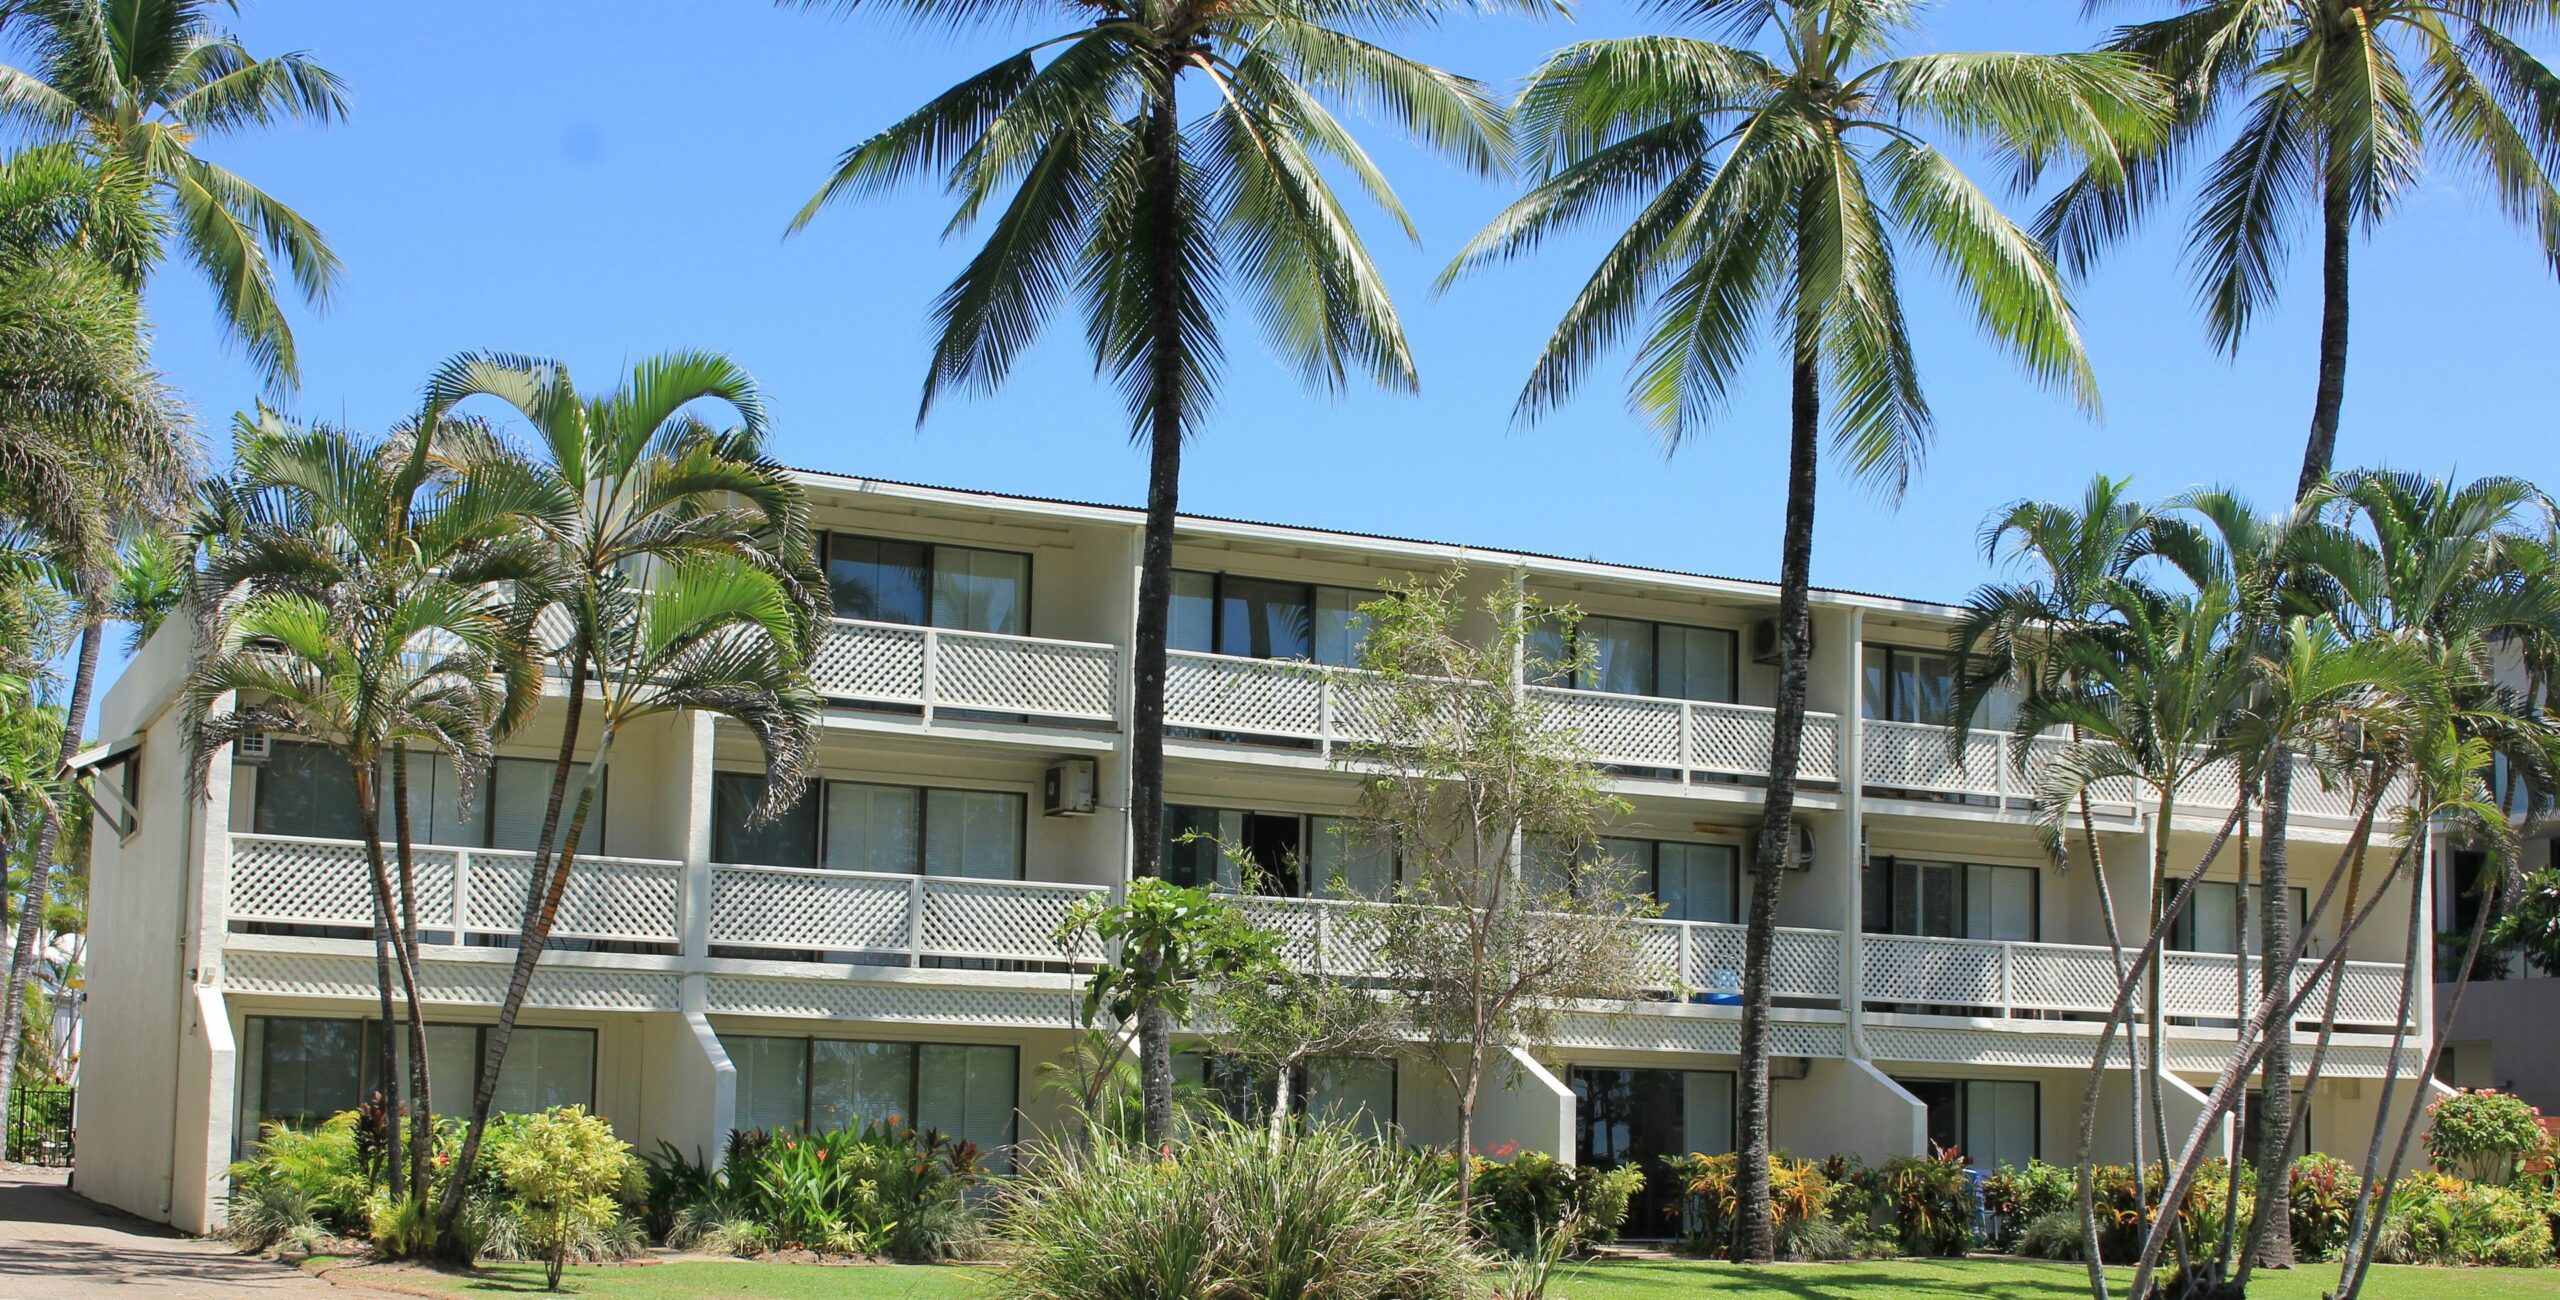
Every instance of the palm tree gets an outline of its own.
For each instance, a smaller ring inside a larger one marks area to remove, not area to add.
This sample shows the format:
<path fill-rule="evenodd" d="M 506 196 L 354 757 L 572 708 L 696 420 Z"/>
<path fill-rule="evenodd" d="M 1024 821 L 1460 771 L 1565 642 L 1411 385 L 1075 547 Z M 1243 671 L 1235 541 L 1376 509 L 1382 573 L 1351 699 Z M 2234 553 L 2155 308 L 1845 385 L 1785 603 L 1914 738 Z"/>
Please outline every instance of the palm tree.
<path fill-rule="evenodd" d="M 147 187 L 183 253 L 211 285 L 226 327 L 273 386 L 289 389 L 299 378 L 295 342 L 279 302 L 271 255 L 282 259 L 303 297 L 318 305 L 338 280 L 339 262 L 316 227 L 286 204 L 197 153 L 197 142 L 296 120 L 325 124 L 345 115 L 339 79 L 300 52 L 256 58 L 216 24 L 212 0 L 16 0 L 0 9 L 0 39 L 13 35 L 30 60 L 23 69 L 0 66 L 0 116 L 40 141 L 63 143 L 102 168 L 129 174 Z M 152 258 L 122 268 L 137 289 Z"/>
<path fill-rule="evenodd" d="M 1531 419 L 1562 403 L 1600 352 L 1634 331 L 1642 337 L 1628 380 L 1629 405 L 1673 446 L 1699 432 L 1724 403 L 1764 326 L 1783 330 L 1791 384 L 1787 501 L 1779 593 L 1780 674 L 1758 860 L 1776 863 L 1789 849 L 1810 650 L 1809 581 L 1819 445 L 1826 429 L 1851 470 L 1890 496 L 1914 473 L 1931 426 L 1900 299 L 1896 235 L 1927 247 L 1976 310 L 1982 327 L 2038 377 L 2094 408 L 2095 386 L 2059 274 L 2039 245 L 1915 128 L 2013 153 L 2027 172 L 2061 154 L 2105 163 L 2148 141 L 2165 117 L 2165 95 L 2131 59 L 2117 55 L 1948 54 L 1892 56 L 1916 24 L 1919 0 L 1678 0 L 1663 7 L 1721 30 L 1736 44 L 1667 36 L 1584 42 L 1557 52 L 1532 74 L 1516 106 L 1525 157 L 1542 178 L 1465 248 L 1444 278 L 1524 253 L 1549 235 L 1620 203 L 1639 208 L 1563 318 L 1533 369 L 1516 411 Z M 1775 1251 L 1768 1197 L 1768 971 L 1781 872 L 1756 872 L 1746 946 L 1741 1078 L 1743 1147 L 1736 1255 L 1764 1261 Z"/>
<path fill-rule="evenodd" d="M 1443 0 L 1344 5 L 1318 0 L 1108 0 L 1060 8 L 1007 1 L 884 0 L 887 7 L 933 23 L 1000 25 L 1059 16 L 1069 25 L 967 79 L 849 151 L 792 224 L 801 229 L 827 205 L 935 172 L 956 197 L 955 232 L 998 208 L 987 241 L 934 305 L 937 338 L 922 401 L 927 412 L 946 386 L 994 388 L 1063 298 L 1080 305 L 1097 367 L 1119 383 L 1150 464 L 1133 657 L 1134 692 L 1128 808 L 1134 873 L 1160 875 L 1163 832 L 1163 695 L 1182 443 L 1205 423 L 1223 359 L 1223 306 L 1230 294 L 1250 303 L 1273 352 L 1311 387 L 1337 393 L 1355 377 L 1400 391 L 1417 386 L 1415 366 L 1387 289 L 1325 169 L 1338 166 L 1410 237 L 1414 230 L 1385 178 L 1326 103 L 1350 100 L 1478 175 L 1502 170 L 1510 147 L 1501 111 L 1480 84 L 1407 59 L 1355 35 L 1353 28 L 1429 23 L 1448 7 Z M 1172 1122 L 1171 1022 L 1158 1010 L 1140 1014 L 1148 1141 L 1165 1142 Z M 1181 91 L 1188 82 L 1200 97 L 1187 121 Z"/>
<path fill-rule="evenodd" d="M 119 246 L 102 233 L 149 226 L 136 190 L 114 184 L 97 169 L 55 154 L 22 155 L 0 163 L 0 523 L 12 547 L 39 556 L 55 582 L 79 608 L 80 634 L 55 761 L 66 768 L 78 748 L 102 649 L 104 610 L 99 606 L 118 530 L 172 520 L 196 459 L 189 424 L 174 396 L 149 363 L 138 300 L 115 271 Z M 58 808 L 47 807 L 29 851 L 28 904 L 21 912 L 5 982 L 0 982 L 0 1080 L 14 1067 L 23 988 L 34 961 L 41 916 L 63 830 Z"/>
<path fill-rule="evenodd" d="M 683 351 L 645 360 L 612 392 L 583 397 L 564 365 L 521 356 L 468 353 L 451 358 L 429 382 L 422 424 L 451 429 L 452 471 L 463 477 L 520 477 L 538 503 L 529 513 L 551 568 L 533 601 L 547 610 L 546 635 L 530 648 L 566 682 L 562 733 L 523 908 L 513 968 L 480 1064 L 465 1138 L 439 1208 L 440 1231 L 450 1240 L 481 1146 L 511 1036 L 562 905 L 584 829 L 619 734 L 639 720 L 666 712 L 697 710 L 737 723 L 762 746 L 769 778 L 768 808 L 777 812 L 801 796 L 821 708 L 806 678 L 824 584 L 814 567 L 807 501 L 782 467 L 763 454 L 764 402 L 752 377 L 730 359 Z M 456 407 L 479 397 L 494 398 L 527 422 L 543 455 L 528 464 L 458 417 Z M 571 784 L 588 708 L 599 715 L 596 742 L 571 801 Z M 736 428 L 716 429 L 696 413 L 702 403 L 723 405 L 740 420 Z"/>
<path fill-rule="evenodd" d="M 194 585 L 200 654 L 182 700 L 198 777 L 226 744 L 253 730 L 298 735 L 332 750 L 350 767 L 373 899 L 383 1094 L 395 1102 L 400 1094 L 392 999 L 394 969 L 406 1005 L 411 1125 L 408 1187 L 427 1193 L 433 1119 L 417 952 L 420 926 L 401 772 L 411 747 L 447 753 L 468 782 L 485 766 L 495 736 L 514 724 L 538 697 L 539 680 L 521 646 L 529 632 L 516 591 L 543 578 L 547 556 L 525 542 L 521 525 L 532 504 L 517 482 L 496 474 L 458 479 L 439 470 L 432 428 L 376 442 L 328 427 L 296 429 L 271 412 L 241 419 L 232 496 L 242 527 L 217 541 Z M 381 842 L 386 810 L 397 834 L 396 884 Z M 395 1117 L 390 1145 L 391 1195 L 403 1196 Z M 380 787 L 387 771 L 394 784 L 389 808 Z"/>
<path fill-rule="evenodd" d="M 2506 216 L 2531 225 L 2555 271 L 2560 269 L 2560 194 L 2551 171 L 2560 140 L 2560 82 L 2520 41 L 2550 31 L 2560 9 L 2546 0 L 2175 0 L 2173 17 L 2120 27 L 2106 48 L 2142 59 L 2174 84 L 2179 118 L 2157 148 L 2074 182 L 2045 210 L 2038 225 L 2067 267 L 2080 269 L 2183 183 L 2186 167 L 2227 131 L 2229 143 L 2206 164 L 2188 231 L 2189 261 L 2212 342 L 2225 352 L 2235 350 L 2262 305 L 2274 299 L 2294 233 L 2315 212 L 2321 247 L 2322 309 L 2315 395 L 2296 496 L 2305 494 L 2331 471 L 2346 381 L 2350 259 L 2355 236 L 2391 217 L 2430 159 L 2485 178 Z"/>

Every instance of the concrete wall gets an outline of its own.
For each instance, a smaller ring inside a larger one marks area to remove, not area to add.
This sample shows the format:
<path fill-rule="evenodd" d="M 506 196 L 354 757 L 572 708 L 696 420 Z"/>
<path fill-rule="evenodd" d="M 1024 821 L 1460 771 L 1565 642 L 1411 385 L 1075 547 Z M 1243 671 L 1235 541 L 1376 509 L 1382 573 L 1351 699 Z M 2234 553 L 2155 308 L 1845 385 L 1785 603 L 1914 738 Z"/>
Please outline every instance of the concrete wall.
<path fill-rule="evenodd" d="M 1771 1098 L 1773 1145 L 1802 1158 L 1852 1153 L 1872 1164 L 1902 1156 L 1926 1152 L 1925 1107 L 1876 1066 L 1863 1060 L 1821 1059 L 1809 1061 L 1805 1078 L 1773 1080 Z"/>

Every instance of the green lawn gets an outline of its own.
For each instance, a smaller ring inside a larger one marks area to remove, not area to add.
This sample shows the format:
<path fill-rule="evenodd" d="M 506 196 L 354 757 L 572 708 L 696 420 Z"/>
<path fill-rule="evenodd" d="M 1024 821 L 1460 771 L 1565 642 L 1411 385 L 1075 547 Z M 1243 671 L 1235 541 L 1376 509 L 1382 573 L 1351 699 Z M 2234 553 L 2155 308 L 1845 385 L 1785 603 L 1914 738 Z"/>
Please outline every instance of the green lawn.
<path fill-rule="evenodd" d="M 1555 1287 L 1558 1300 L 1659 1300 L 1703 1296 L 1750 1300 L 2067 1300 L 2086 1295 L 2085 1273 L 2077 1265 L 1972 1261 L 1851 1263 L 1744 1269 L 1711 1263 L 1617 1262 L 1581 1266 Z M 782 1300 L 980 1300 L 992 1271 L 981 1267 L 820 1266 L 745 1262 L 679 1262 L 660 1265 L 570 1269 L 564 1291 L 601 1300 L 677 1300 L 684 1297 L 754 1296 Z M 2509 1297 L 2560 1297 L 2560 1271 L 2379 1267 L 2365 1291 L 2374 1300 L 2505 1300 Z M 465 1276 L 420 1272 L 399 1272 L 396 1286 L 462 1296 L 521 1295 L 542 1291 L 542 1270 L 531 1265 L 498 1265 Z M 2316 1266 L 2253 1278 L 2252 1296 L 2270 1300 L 2316 1300 L 2335 1280 L 2335 1270 Z"/>

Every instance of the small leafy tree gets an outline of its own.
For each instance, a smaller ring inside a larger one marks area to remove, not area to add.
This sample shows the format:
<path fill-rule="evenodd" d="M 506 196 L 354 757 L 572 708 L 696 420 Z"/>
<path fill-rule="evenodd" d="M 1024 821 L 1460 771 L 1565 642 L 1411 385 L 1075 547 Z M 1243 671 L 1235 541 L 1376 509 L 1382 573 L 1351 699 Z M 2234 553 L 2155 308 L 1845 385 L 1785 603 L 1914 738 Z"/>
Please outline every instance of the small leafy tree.
<path fill-rule="evenodd" d="M 1157 1016 L 1168 1023 L 1190 1017 L 1196 989 L 1204 983 L 1255 978 L 1275 967 L 1279 936 L 1253 926 L 1239 909 L 1203 888 L 1180 887 L 1153 876 L 1133 880 L 1119 898 L 1086 900 L 1071 910 L 1057 934 L 1062 948 L 1072 951 L 1091 941 L 1116 955 L 1091 974 L 1082 1004 L 1084 1023 L 1093 1025 L 1106 1010 L 1115 1023 L 1143 1022 Z M 1173 1086 L 1170 1054 L 1148 1054 L 1142 1071 L 1143 1137 L 1148 1146 L 1162 1151 L 1172 1135 Z"/>
<path fill-rule="evenodd" d="M 610 1227 L 624 1214 L 618 1193 L 636 1178 L 641 1167 L 626 1143 L 616 1138 L 609 1123 L 577 1106 L 566 1106 L 523 1118 L 513 1141 L 494 1147 L 489 1156 L 509 1196 L 518 1204 L 526 1240 L 545 1262 L 548 1290 L 558 1291 L 568 1253 L 581 1241 L 590 1240 Z"/>
<path fill-rule="evenodd" d="M 1491 1063 L 1511 1049 L 1552 1040 L 1558 1014 L 1578 1002 L 1629 1003 L 1654 979 L 1634 926 L 1643 904 L 1618 890 L 1608 873 L 1574 868 L 1610 817 L 1624 809 L 1572 731 L 1552 718 L 1520 681 L 1537 630 L 1576 621 L 1574 611 L 1540 605 L 1516 574 L 1483 603 L 1492 633 L 1479 640 L 1465 635 L 1461 571 L 1411 582 L 1361 609 L 1368 626 L 1361 660 L 1370 673 L 1352 707 L 1373 738 L 1348 747 L 1341 761 L 1366 775 L 1361 798 L 1369 834 L 1387 836 L 1398 851 L 1403 879 L 1377 920 L 1379 973 L 1396 1018 L 1430 1049 L 1423 1058 L 1444 1071 L 1458 1099 L 1461 1156 L 1472 1151 L 1474 1118 Z M 1470 1160 L 1458 1161 L 1461 1203 L 1472 1195 Z M 1527 869 L 1531 859 L 1567 864 L 1559 873 Z"/>
<path fill-rule="evenodd" d="M 2526 1158 L 2549 1152 L 2552 1144 L 2537 1110 L 2515 1095 L 2486 1090 L 2462 1092 L 2438 1101 L 2429 1111 L 2430 1126 L 2423 1139 L 2432 1162 L 2440 1170 L 2460 1175 L 2472 1181 L 2505 1184 L 2514 1180 Z"/>
<path fill-rule="evenodd" d="M 1269 1076 L 1275 1079 L 1269 1125 L 1275 1137 L 1286 1131 L 1292 1109 L 1293 1072 L 1320 1058 L 1374 1056 L 1392 1050 L 1399 1040 L 1376 994 L 1332 977 L 1300 972 L 1275 963 L 1251 974 L 1221 982 L 1209 997 L 1209 1010 L 1216 1027 L 1208 1036 L 1216 1053 L 1249 1069 L 1255 1077 Z"/>

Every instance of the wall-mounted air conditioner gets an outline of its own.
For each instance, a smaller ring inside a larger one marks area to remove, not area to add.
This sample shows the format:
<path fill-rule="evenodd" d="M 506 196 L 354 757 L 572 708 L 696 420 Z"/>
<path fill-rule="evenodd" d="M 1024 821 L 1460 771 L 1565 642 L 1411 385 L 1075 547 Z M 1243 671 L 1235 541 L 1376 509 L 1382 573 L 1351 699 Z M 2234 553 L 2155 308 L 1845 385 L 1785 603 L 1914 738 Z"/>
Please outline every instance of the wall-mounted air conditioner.
<path fill-rule="evenodd" d="M 1780 638 L 1776 618 L 1764 618 L 1752 622 L 1749 631 L 1750 656 L 1755 663 L 1774 666 L 1778 663 L 1780 655 Z M 1814 643 L 1812 630 L 1808 624 L 1807 651 L 1809 656 Z"/>
<path fill-rule="evenodd" d="M 1049 816 L 1091 816 L 1096 810 L 1096 761 L 1090 758 L 1069 758 L 1056 761 L 1046 769 L 1043 782 L 1043 814 Z"/>

